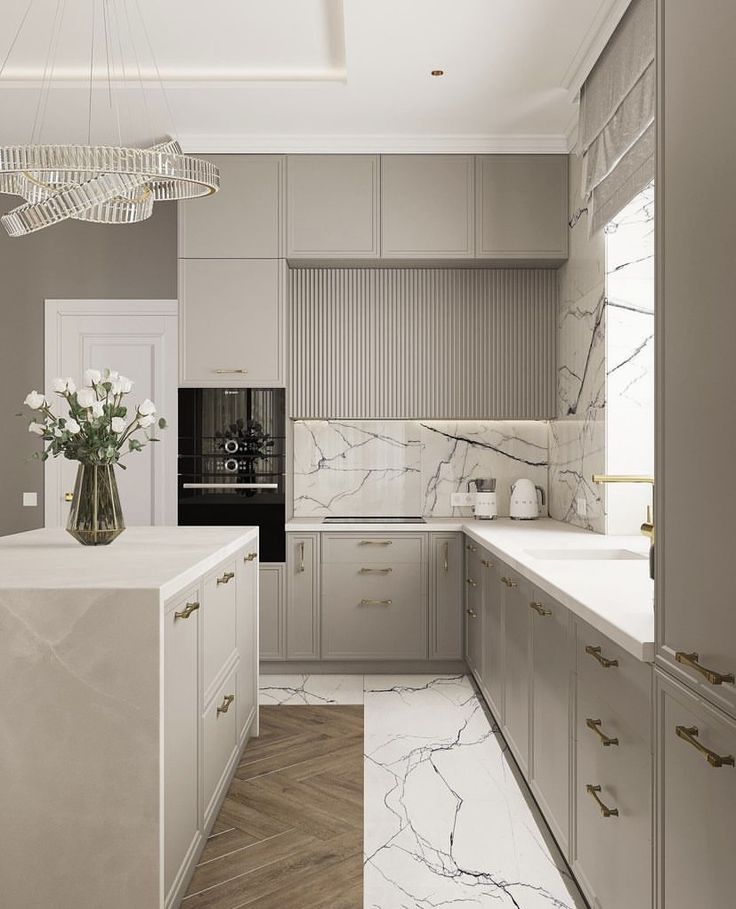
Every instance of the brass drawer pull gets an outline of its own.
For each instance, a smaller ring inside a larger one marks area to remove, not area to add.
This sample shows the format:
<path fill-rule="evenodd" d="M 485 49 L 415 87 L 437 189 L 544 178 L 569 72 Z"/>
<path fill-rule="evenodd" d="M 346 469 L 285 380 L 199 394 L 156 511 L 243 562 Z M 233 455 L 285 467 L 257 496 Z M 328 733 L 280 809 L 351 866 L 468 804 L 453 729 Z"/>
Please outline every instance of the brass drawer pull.
<path fill-rule="evenodd" d="M 470 578 L 466 578 L 466 583 L 471 586 L 473 587 L 477 587 L 477 582 Z"/>
<path fill-rule="evenodd" d="M 601 790 L 601 786 L 599 785 L 586 784 L 586 791 L 593 797 L 600 809 L 602 815 L 606 818 L 615 817 L 619 817 L 619 812 L 617 808 L 610 808 L 604 804 L 598 795 Z"/>
<path fill-rule="evenodd" d="M 510 588 L 514 588 L 518 587 L 517 582 L 508 577 L 502 576 L 501 580 L 506 586 Z"/>
<path fill-rule="evenodd" d="M 221 577 L 217 578 L 217 585 L 226 584 L 235 577 L 235 572 L 225 572 Z"/>
<path fill-rule="evenodd" d="M 298 573 L 305 573 L 305 543 L 301 542 L 299 545 L 299 562 Z"/>
<path fill-rule="evenodd" d="M 552 610 L 543 606 L 544 605 L 536 601 L 532 601 L 529 605 L 534 610 L 541 616 L 549 616 L 552 614 Z"/>
<path fill-rule="evenodd" d="M 613 745 L 619 746 L 619 739 L 616 737 L 609 737 L 604 734 L 601 728 L 600 729 L 602 721 L 599 719 L 586 718 L 586 726 L 594 732 L 600 739 L 603 746 L 606 747 Z"/>
<path fill-rule="evenodd" d="M 489 560 L 485 559 L 481 559 L 481 563 L 484 567 L 488 568 L 492 568 L 495 567 L 495 563 L 494 563 Z"/>
<path fill-rule="evenodd" d="M 73 500 L 73 493 L 68 491 L 67 491 L 64 496 L 64 501 L 67 502 L 72 502 Z"/>
<path fill-rule="evenodd" d="M 465 549 L 470 552 L 477 552 L 477 547 L 471 544 L 466 544 Z"/>
<path fill-rule="evenodd" d="M 696 652 L 689 652 L 677 651 L 675 655 L 676 661 L 693 669 L 700 673 L 711 685 L 720 685 L 724 683 L 734 684 L 735 680 L 733 673 L 723 674 L 699 665 L 699 654 Z"/>
<path fill-rule="evenodd" d="M 192 613 L 200 608 L 200 602 L 193 602 L 191 603 L 187 603 L 184 609 L 180 611 L 175 612 L 174 615 L 175 619 L 185 619 L 189 618 Z"/>
<path fill-rule="evenodd" d="M 253 561 L 257 559 L 258 553 L 256 552 L 248 552 L 244 557 L 244 562 L 249 562 Z"/>
<path fill-rule="evenodd" d="M 382 599 L 362 599 L 359 605 L 362 606 L 375 605 L 392 606 L 392 600 L 390 599 L 380 600 Z"/>
<path fill-rule="evenodd" d="M 700 742 L 696 738 L 699 733 L 698 727 L 685 727 L 681 725 L 676 725 L 675 730 L 677 736 L 684 740 L 705 756 L 707 761 L 712 767 L 717 768 L 724 766 L 734 766 L 734 755 L 729 755 L 722 756 L 716 753 L 707 748 Z"/>
<path fill-rule="evenodd" d="M 602 656 L 602 648 L 599 646 L 587 645 L 585 648 L 585 653 L 592 656 L 605 668 L 617 667 L 619 664 L 617 659 L 610 659 Z"/>
<path fill-rule="evenodd" d="M 470 617 L 474 619 L 477 618 L 477 613 L 472 609 L 467 607 L 466 612 Z"/>
<path fill-rule="evenodd" d="M 234 695 L 225 695 L 223 701 L 221 705 L 217 707 L 217 716 L 227 713 L 235 697 Z"/>
<path fill-rule="evenodd" d="M 231 369 L 219 368 L 214 370 L 215 373 L 220 375 L 231 374 L 247 374 L 248 370 L 244 368 L 233 368 Z"/>
<path fill-rule="evenodd" d="M 449 542 L 446 541 L 444 544 L 444 563 L 443 567 L 445 572 L 449 572 Z"/>
<path fill-rule="evenodd" d="M 359 574 L 389 574 L 394 570 L 390 567 L 384 568 L 371 568 L 363 567 L 359 569 Z"/>
<path fill-rule="evenodd" d="M 392 545 L 393 541 L 391 540 L 379 540 L 361 540 L 359 545 Z"/>

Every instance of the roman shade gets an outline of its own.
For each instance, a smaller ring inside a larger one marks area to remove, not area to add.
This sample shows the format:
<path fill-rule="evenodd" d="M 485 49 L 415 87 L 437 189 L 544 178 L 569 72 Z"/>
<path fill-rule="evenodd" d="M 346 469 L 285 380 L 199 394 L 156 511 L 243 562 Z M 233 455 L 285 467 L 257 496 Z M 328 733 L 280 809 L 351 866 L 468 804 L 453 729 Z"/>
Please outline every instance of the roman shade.
<path fill-rule="evenodd" d="M 583 157 L 582 190 L 589 212 L 589 228 L 591 233 L 603 227 L 654 179 L 656 76 L 654 59 L 656 22 L 655 0 L 633 0 L 581 89 L 579 124 L 579 141 Z"/>

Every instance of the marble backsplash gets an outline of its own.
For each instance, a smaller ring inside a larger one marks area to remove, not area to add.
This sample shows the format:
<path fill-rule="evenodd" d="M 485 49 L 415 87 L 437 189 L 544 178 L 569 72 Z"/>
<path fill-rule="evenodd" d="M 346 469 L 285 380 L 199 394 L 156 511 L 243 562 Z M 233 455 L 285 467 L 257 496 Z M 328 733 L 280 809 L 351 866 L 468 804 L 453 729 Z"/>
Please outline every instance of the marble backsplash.
<path fill-rule="evenodd" d="M 447 516 L 469 514 L 469 509 L 453 508 L 450 503 L 451 492 L 466 491 L 468 480 L 478 477 L 496 477 L 499 514 L 508 515 L 510 483 L 517 478 L 527 477 L 547 491 L 548 463 L 548 423 L 539 421 L 497 421 L 491 422 L 310 420 L 294 422 L 294 468 L 293 487 L 295 516 L 416 515 Z"/>

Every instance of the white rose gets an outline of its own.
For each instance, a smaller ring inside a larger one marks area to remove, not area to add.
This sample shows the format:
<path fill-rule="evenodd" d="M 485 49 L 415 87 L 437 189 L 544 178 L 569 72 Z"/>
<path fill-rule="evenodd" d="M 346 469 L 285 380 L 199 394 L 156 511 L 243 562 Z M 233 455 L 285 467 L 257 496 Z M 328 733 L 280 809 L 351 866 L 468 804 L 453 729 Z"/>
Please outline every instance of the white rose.
<path fill-rule="evenodd" d="M 138 412 L 140 415 L 147 416 L 152 415 L 156 413 L 156 408 L 154 403 L 150 399 L 146 398 L 138 407 Z"/>
<path fill-rule="evenodd" d="M 101 382 L 102 375 L 100 371 L 95 369 L 87 369 L 84 374 L 84 379 L 85 385 L 90 387 L 97 384 Z"/>
<path fill-rule="evenodd" d="M 111 421 L 111 427 L 112 431 L 116 433 L 121 433 L 125 431 L 126 425 L 126 420 L 121 417 L 113 417 Z"/>
<path fill-rule="evenodd" d="M 119 377 L 119 372 L 111 369 L 107 368 L 104 374 L 104 381 L 109 381 L 111 382 L 117 380 Z"/>
<path fill-rule="evenodd" d="M 95 392 L 90 388 L 81 388 L 77 394 L 77 400 L 80 406 L 80 407 L 87 408 L 91 407 L 97 400 Z"/>
<path fill-rule="evenodd" d="M 52 388 L 54 392 L 62 394 L 67 392 L 72 395 L 76 389 L 75 383 L 71 377 L 67 377 L 63 378 L 59 377 L 52 380 Z"/>
<path fill-rule="evenodd" d="M 138 421 L 139 427 L 146 428 L 152 425 L 155 421 L 155 416 L 151 414 L 149 415 L 143 415 L 139 416 Z"/>
<path fill-rule="evenodd" d="M 24 400 L 24 404 L 25 404 L 32 409 L 39 409 L 45 402 L 45 398 L 43 394 L 41 394 L 34 389 L 32 392 L 28 394 Z"/>
<path fill-rule="evenodd" d="M 119 378 L 119 383 L 121 392 L 125 394 L 130 393 L 134 384 L 133 381 L 126 377 L 121 375 Z"/>
<path fill-rule="evenodd" d="M 46 430 L 45 425 L 34 421 L 29 424 L 28 431 L 35 434 L 39 435 L 43 435 Z"/>
<path fill-rule="evenodd" d="M 120 380 L 115 380 L 110 383 L 111 385 L 110 391 L 112 395 L 119 395 L 122 391 L 122 386 Z"/>
<path fill-rule="evenodd" d="M 103 416 L 104 412 L 104 401 L 94 401 L 91 406 L 91 410 L 93 418 L 98 418 Z"/>
<path fill-rule="evenodd" d="M 72 418 L 68 418 L 64 427 L 67 432 L 72 435 L 77 434 L 81 429 L 80 425 L 77 421 Z"/>

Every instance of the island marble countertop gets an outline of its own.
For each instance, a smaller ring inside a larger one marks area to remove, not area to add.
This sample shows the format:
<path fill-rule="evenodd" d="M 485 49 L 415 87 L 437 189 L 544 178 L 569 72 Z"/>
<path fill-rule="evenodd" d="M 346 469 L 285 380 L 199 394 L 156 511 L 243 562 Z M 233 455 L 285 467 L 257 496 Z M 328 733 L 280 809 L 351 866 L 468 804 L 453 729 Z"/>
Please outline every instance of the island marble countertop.
<path fill-rule="evenodd" d="M 628 550 L 644 556 L 648 554 L 648 541 L 640 536 L 611 536 L 598 534 L 547 518 L 521 522 L 502 517 L 491 521 L 478 521 L 471 518 L 427 518 L 425 523 L 325 523 L 319 518 L 294 518 L 285 525 L 288 532 L 379 532 L 463 532 L 515 569 L 541 590 L 567 607 L 575 614 L 640 660 L 650 662 L 654 661 L 654 583 L 649 577 L 648 559 L 542 558 L 532 553 L 547 550 L 567 550 L 592 552 L 596 550 Z"/>
<path fill-rule="evenodd" d="M 127 528 L 112 544 L 100 546 L 83 546 L 61 528 L 40 529 L 0 538 L 0 590 L 107 589 L 159 590 L 163 599 L 178 592 L 247 544 L 258 539 L 258 527 L 195 527 L 154 526 Z"/>

